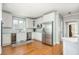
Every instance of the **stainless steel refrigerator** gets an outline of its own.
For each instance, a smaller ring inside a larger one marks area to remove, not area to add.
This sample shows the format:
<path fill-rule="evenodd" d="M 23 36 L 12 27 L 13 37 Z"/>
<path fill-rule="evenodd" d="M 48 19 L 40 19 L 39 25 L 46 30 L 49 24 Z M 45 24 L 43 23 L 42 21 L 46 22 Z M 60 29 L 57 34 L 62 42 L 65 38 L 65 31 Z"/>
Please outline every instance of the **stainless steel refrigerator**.
<path fill-rule="evenodd" d="M 43 24 L 42 37 L 42 43 L 48 44 L 49 45 L 53 45 L 53 22 L 48 22 Z"/>

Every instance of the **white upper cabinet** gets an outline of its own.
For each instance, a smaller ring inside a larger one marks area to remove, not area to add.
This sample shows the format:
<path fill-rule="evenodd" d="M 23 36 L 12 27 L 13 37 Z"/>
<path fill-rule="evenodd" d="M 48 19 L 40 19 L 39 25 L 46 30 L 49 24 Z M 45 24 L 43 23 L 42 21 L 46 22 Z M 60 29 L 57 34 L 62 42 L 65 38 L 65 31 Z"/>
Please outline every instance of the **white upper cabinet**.
<path fill-rule="evenodd" d="M 33 20 L 32 20 L 28 18 L 26 18 L 26 28 L 33 28 Z"/>
<path fill-rule="evenodd" d="M 28 20 L 30 19 L 26 18 L 26 28 L 28 28 Z"/>
<path fill-rule="evenodd" d="M 30 18 L 26 18 L 26 32 L 32 32 L 33 30 L 33 22 Z"/>
<path fill-rule="evenodd" d="M 3 23 L 3 27 L 12 27 L 12 15 L 8 13 L 4 12 L 2 14 Z"/>
<path fill-rule="evenodd" d="M 41 24 L 47 22 L 54 21 L 55 19 L 55 12 L 49 14 L 47 14 L 41 17 L 36 20 L 36 24 Z"/>
<path fill-rule="evenodd" d="M 43 16 L 43 22 L 48 22 L 56 20 L 55 19 L 55 13 L 54 12 Z"/>
<path fill-rule="evenodd" d="M 33 28 L 33 20 L 30 19 L 29 22 L 29 28 Z"/>

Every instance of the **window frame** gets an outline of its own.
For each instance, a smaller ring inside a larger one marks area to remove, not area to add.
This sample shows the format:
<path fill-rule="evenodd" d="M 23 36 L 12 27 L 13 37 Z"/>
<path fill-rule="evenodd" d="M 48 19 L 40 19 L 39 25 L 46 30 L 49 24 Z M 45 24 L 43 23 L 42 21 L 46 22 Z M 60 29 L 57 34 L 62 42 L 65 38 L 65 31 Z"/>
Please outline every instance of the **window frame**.
<path fill-rule="evenodd" d="M 22 18 L 13 16 L 12 19 L 13 23 L 12 21 L 13 26 L 12 24 L 13 27 L 13 30 L 22 30 L 26 29 L 26 22 L 25 18 Z M 14 25 L 15 26 L 13 22 L 15 21 L 13 20 L 18 20 L 17 27 L 15 29 Z M 22 28 L 20 27 L 21 23 L 20 25 L 19 21 L 23 21 L 23 24 L 24 28 Z"/>

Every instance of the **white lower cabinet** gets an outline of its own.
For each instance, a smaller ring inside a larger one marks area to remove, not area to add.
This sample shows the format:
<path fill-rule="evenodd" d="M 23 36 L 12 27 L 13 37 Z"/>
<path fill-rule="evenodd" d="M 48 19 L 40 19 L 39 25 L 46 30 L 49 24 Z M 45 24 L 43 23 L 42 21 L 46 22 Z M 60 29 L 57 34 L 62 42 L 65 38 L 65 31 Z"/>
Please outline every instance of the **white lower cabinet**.
<path fill-rule="evenodd" d="M 3 34 L 2 38 L 3 40 L 2 41 L 2 45 L 5 46 L 6 45 L 10 45 L 11 43 L 11 34 Z"/>
<path fill-rule="evenodd" d="M 17 33 L 16 36 L 16 41 L 17 43 L 21 42 L 26 41 L 26 33 Z"/>
<path fill-rule="evenodd" d="M 32 32 L 32 39 L 39 40 L 37 41 L 42 41 L 42 33 L 40 32 Z"/>
<path fill-rule="evenodd" d="M 11 34 L 3 34 L 3 39 L 2 37 L 3 41 L 2 39 L 2 45 L 4 46 L 12 44 L 11 43 Z M 26 37 L 26 33 L 16 33 L 16 43 L 22 42 L 26 41 L 27 35 Z"/>

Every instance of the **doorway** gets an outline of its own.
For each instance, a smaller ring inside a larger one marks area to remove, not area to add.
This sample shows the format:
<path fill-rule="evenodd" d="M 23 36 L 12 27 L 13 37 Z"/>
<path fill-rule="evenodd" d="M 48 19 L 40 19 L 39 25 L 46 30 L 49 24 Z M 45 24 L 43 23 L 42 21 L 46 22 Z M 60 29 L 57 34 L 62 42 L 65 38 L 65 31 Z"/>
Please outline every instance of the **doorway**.
<path fill-rule="evenodd" d="M 69 22 L 67 27 L 68 29 L 67 28 L 68 32 L 67 30 L 68 34 L 68 37 L 73 37 L 78 34 L 78 22 Z"/>

